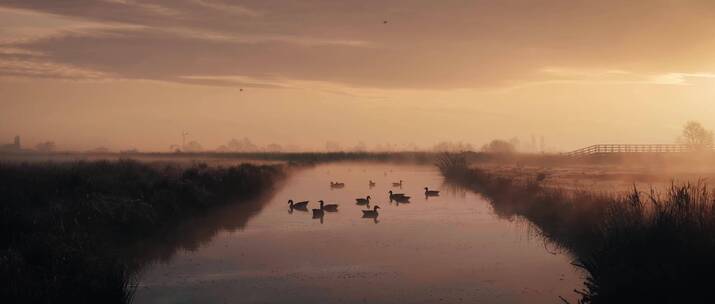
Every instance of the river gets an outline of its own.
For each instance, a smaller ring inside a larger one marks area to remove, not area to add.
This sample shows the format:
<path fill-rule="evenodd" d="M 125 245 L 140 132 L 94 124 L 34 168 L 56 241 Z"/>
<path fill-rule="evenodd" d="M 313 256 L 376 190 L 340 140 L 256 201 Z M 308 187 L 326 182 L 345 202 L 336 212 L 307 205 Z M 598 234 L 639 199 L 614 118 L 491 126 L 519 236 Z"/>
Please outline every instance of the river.
<path fill-rule="evenodd" d="M 270 196 L 217 212 L 193 223 L 186 231 L 186 238 L 197 238 L 159 261 L 144 268 L 139 275 L 133 303 L 483 303 L 560 303 L 559 295 L 575 304 L 578 297 L 572 290 L 582 288 L 584 273 L 571 264 L 571 257 L 540 237 L 525 220 L 499 218 L 484 198 L 475 193 L 445 185 L 439 172 L 432 166 L 361 163 L 334 163 L 298 170 Z M 362 207 L 354 199 L 371 195 L 370 207 L 380 205 L 378 219 L 362 218 Z M 328 203 L 339 203 L 338 212 L 328 212 L 321 218 L 313 219 L 310 208 L 317 208 L 320 199 Z M 388 190 L 412 195 L 409 203 L 389 202 Z M 288 209 L 288 199 L 296 201 L 311 200 L 308 212 Z M 424 197 L 424 186 L 442 191 L 439 197 Z M 346 183 L 343 189 L 331 189 L 331 180 Z M 391 185 L 400 180 L 404 180 L 402 188 Z M 211 231 L 207 233 L 193 233 L 189 230 Z M 376 182 L 374 187 L 369 187 L 368 180 Z"/>

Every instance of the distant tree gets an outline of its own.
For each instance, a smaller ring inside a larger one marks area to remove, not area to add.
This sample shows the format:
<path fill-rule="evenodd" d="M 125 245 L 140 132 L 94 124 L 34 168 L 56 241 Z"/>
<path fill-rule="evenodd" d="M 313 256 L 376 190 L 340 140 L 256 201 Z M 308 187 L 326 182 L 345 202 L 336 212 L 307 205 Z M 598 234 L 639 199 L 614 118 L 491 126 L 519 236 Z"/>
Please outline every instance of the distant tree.
<path fill-rule="evenodd" d="M 37 151 L 42 152 L 51 152 L 55 150 L 56 148 L 56 144 L 52 141 L 45 141 L 47 142 L 42 142 L 37 144 L 35 147 Z"/>
<path fill-rule="evenodd" d="M 512 142 L 504 141 L 506 140 L 494 139 L 490 143 L 486 144 L 482 147 L 482 152 L 493 153 L 508 154 L 516 152 L 516 148 Z"/>
<path fill-rule="evenodd" d="M 382 144 L 378 144 L 376 145 L 374 150 L 380 152 L 390 152 L 395 151 L 397 147 L 394 144 L 390 143 L 386 143 Z"/>
<path fill-rule="evenodd" d="M 326 144 L 325 148 L 327 152 L 337 152 L 342 150 L 341 146 L 338 142 L 332 141 L 327 141 Z"/>
<path fill-rule="evenodd" d="M 410 142 L 405 145 L 405 150 L 408 151 L 418 151 L 420 149 L 418 145 L 413 142 Z"/>
<path fill-rule="evenodd" d="M 468 143 L 456 142 L 443 141 L 434 145 L 432 149 L 436 152 L 456 152 L 475 151 L 472 145 Z"/>
<path fill-rule="evenodd" d="M 355 152 L 363 152 L 367 151 L 367 146 L 363 141 L 359 141 L 353 148 L 352 150 Z"/>
<path fill-rule="evenodd" d="M 520 149 L 521 143 L 518 137 L 514 137 L 510 139 L 509 142 L 514 148 L 515 151 Z"/>
<path fill-rule="evenodd" d="M 184 150 L 187 152 L 199 152 L 203 151 L 203 147 L 202 146 L 199 142 L 195 141 L 190 141 L 185 145 Z"/>
<path fill-rule="evenodd" d="M 693 121 L 688 121 L 684 126 L 680 137 L 678 142 L 689 145 L 692 149 L 697 150 L 702 150 L 709 149 L 713 147 L 714 139 L 713 131 L 705 129 L 699 122 Z"/>
<path fill-rule="evenodd" d="M 95 153 L 108 153 L 109 151 L 109 149 L 105 147 L 96 147 L 96 148 L 89 150 L 86 152 Z"/>
<path fill-rule="evenodd" d="M 232 139 L 226 144 L 227 151 L 234 152 L 257 152 L 260 148 L 249 139 L 245 137 L 242 140 Z"/>
<path fill-rule="evenodd" d="M 283 151 L 283 147 L 281 145 L 274 143 L 270 143 L 272 144 L 268 144 L 265 149 L 268 152 L 279 152 Z"/>

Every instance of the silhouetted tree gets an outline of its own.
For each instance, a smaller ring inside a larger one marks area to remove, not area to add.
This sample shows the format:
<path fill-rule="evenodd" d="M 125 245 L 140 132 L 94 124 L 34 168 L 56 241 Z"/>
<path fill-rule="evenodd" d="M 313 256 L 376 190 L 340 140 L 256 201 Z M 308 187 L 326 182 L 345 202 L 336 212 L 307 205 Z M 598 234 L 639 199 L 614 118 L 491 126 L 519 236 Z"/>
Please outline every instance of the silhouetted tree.
<path fill-rule="evenodd" d="M 367 146 L 363 141 L 359 141 L 356 145 L 357 146 L 354 146 L 352 150 L 356 152 L 363 152 L 367 151 Z"/>
<path fill-rule="evenodd" d="M 688 121 L 683 128 L 681 136 L 679 140 L 681 143 L 689 145 L 692 149 L 697 150 L 711 149 L 713 146 L 714 138 L 712 130 L 706 130 L 699 122 L 693 121 Z"/>
<path fill-rule="evenodd" d="M 226 146 L 228 151 L 233 152 L 257 152 L 260 148 L 249 139 L 245 137 L 243 139 L 239 140 L 235 139 L 231 139 L 227 144 Z"/>
<path fill-rule="evenodd" d="M 268 152 L 279 152 L 283 151 L 283 147 L 281 145 L 274 143 L 270 143 L 272 144 L 268 144 L 265 149 Z"/>
<path fill-rule="evenodd" d="M 333 141 L 327 141 L 326 144 L 325 148 L 327 152 L 335 152 L 342 151 L 341 145 L 337 142 Z"/>
<path fill-rule="evenodd" d="M 516 149 L 513 143 L 504 140 L 496 139 L 489 142 L 491 143 L 485 144 L 482 148 L 482 152 L 492 153 L 496 153 L 507 154 L 516 152 Z"/>
<path fill-rule="evenodd" d="M 456 152 L 475 151 L 472 145 L 468 143 L 456 142 L 443 141 L 438 143 L 433 146 L 433 151 L 438 152 Z"/>
<path fill-rule="evenodd" d="M 108 153 L 109 151 L 109 149 L 105 147 L 96 147 L 96 148 L 89 150 L 86 152 L 95 153 Z"/>
<path fill-rule="evenodd" d="M 52 141 L 45 141 L 47 142 L 38 143 L 35 147 L 37 151 L 42 152 L 51 152 L 55 150 L 56 148 L 56 144 Z"/>
<path fill-rule="evenodd" d="M 201 152 L 203 149 L 202 145 L 199 142 L 195 141 L 191 141 L 185 145 L 184 150 L 187 152 Z"/>

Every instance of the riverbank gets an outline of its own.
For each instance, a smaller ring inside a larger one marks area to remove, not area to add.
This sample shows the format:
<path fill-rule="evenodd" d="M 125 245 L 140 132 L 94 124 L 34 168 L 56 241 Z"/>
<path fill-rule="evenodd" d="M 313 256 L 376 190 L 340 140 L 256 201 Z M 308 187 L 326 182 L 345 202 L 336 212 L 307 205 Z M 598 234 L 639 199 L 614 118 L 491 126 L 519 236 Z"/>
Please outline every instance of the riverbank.
<path fill-rule="evenodd" d="M 465 158 L 459 155 L 445 155 L 438 165 L 448 181 L 480 193 L 487 197 L 497 213 L 506 217 L 521 216 L 532 222 L 544 236 L 567 249 L 573 254 L 576 265 L 586 270 L 589 274 L 582 290 L 577 290 L 583 303 L 666 303 L 695 302 L 709 297 L 710 274 L 715 270 L 715 214 L 715 195 L 704 183 L 674 185 L 664 192 L 634 190 L 624 194 L 562 189 L 553 185 L 545 186 L 546 175 L 536 175 L 525 178 L 518 178 L 490 173 L 479 168 L 470 168 Z"/>
<path fill-rule="evenodd" d="M 170 228 L 182 220 L 222 205 L 242 201 L 269 191 L 286 173 L 283 165 L 240 165 L 225 167 L 216 167 L 203 164 L 180 165 L 172 164 L 150 164 L 129 160 L 114 161 L 17 163 L 0 163 L 0 195 L 3 199 L 0 215 L 0 280 L 6 282 L 0 290 L 0 296 L 10 302 L 44 303 L 72 301 L 77 302 L 130 302 L 133 293 L 132 276 L 137 267 L 121 253 L 128 246 Z"/>

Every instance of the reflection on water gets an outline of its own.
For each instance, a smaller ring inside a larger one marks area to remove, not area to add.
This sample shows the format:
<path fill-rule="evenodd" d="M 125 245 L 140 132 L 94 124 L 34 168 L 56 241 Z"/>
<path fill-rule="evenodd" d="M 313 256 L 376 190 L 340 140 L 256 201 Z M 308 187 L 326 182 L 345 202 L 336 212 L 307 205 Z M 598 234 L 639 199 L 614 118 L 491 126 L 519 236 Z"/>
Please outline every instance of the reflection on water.
<path fill-rule="evenodd" d="M 193 229 L 214 232 L 194 246 L 185 246 L 170 259 L 143 269 L 134 303 L 278 303 L 394 303 L 477 302 L 502 303 L 556 303 L 559 295 L 574 302 L 576 297 L 572 290 L 581 287 L 581 274 L 571 265 L 569 257 L 528 233 L 529 226 L 523 223 L 501 219 L 494 214 L 489 204 L 476 194 L 443 185 L 441 176 L 432 167 L 362 163 L 322 165 L 296 173 L 272 197 L 224 212 L 195 223 Z M 336 212 L 320 212 L 319 200 L 339 206 Z M 300 210 L 287 205 L 288 199 L 296 202 L 311 200 L 306 209 Z M 389 190 L 411 196 L 409 200 L 391 198 Z M 425 195 L 425 188 L 442 191 L 437 195 Z M 366 203 L 356 201 L 369 195 L 371 199 Z M 216 227 L 233 227 L 216 233 Z M 344 183 L 343 187 L 334 187 L 336 182 Z M 362 212 L 378 210 L 376 214 Z"/>

